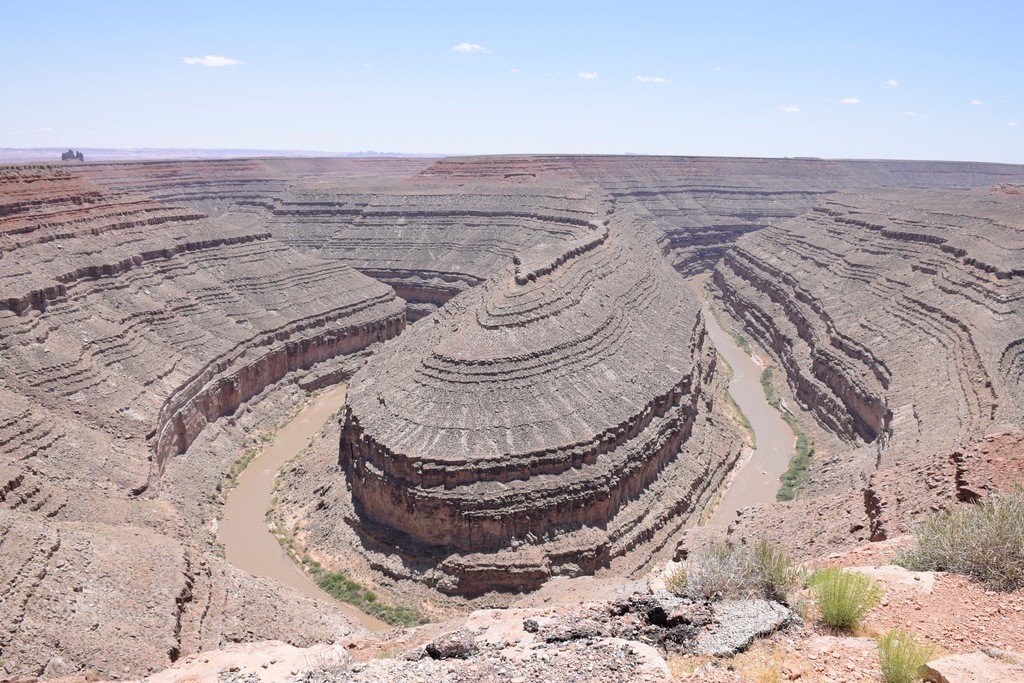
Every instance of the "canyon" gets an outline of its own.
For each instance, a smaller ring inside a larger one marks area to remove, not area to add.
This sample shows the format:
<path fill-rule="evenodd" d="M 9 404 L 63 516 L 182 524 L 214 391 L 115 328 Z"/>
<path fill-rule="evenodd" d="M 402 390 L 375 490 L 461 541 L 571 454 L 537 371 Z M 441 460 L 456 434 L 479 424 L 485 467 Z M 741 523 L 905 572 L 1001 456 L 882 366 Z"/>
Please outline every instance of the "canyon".
<path fill-rule="evenodd" d="M 216 530 L 234 463 L 258 451 L 309 392 L 349 382 L 345 407 L 312 444 L 281 470 L 274 513 L 296 549 L 374 589 L 384 599 L 418 608 L 441 621 L 480 607 L 506 607 L 554 582 L 581 579 L 635 581 L 715 535 L 743 541 L 772 537 L 804 560 L 899 536 L 921 513 L 981 498 L 1004 484 L 983 452 L 986 437 L 1007 441 L 1010 463 L 1024 460 L 1012 436 L 1024 421 L 1024 167 L 982 163 L 665 157 L 497 156 L 432 159 L 241 159 L 0 166 L 0 656 L 7 671 L 52 677 L 93 669 L 108 678 L 139 677 L 228 644 L 278 640 L 300 648 L 362 634 L 361 626 L 337 604 L 237 568 L 221 556 Z M 775 369 L 783 404 L 816 447 L 806 479 L 792 502 L 745 506 L 720 524 L 703 525 L 751 441 L 730 406 L 727 369 L 709 332 L 708 312 L 689 280 L 701 274 L 723 327 L 743 335 Z"/>

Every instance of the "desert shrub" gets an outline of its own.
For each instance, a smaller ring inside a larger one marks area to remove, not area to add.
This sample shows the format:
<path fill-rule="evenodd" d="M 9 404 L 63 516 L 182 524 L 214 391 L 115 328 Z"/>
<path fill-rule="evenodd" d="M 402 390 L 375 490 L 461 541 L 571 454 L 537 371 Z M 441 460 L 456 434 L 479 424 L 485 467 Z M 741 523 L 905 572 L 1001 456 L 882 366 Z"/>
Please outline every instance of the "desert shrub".
<path fill-rule="evenodd" d="M 314 680 L 347 680 L 351 673 L 353 658 L 349 652 L 340 652 L 327 651 L 305 656 L 305 668 L 320 675 Z"/>
<path fill-rule="evenodd" d="M 811 591 L 823 620 L 829 627 L 848 631 L 860 624 L 866 614 L 881 602 L 882 594 L 882 587 L 870 577 L 862 573 L 842 570 L 838 567 L 815 572 L 811 577 L 810 582 Z"/>
<path fill-rule="evenodd" d="M 380 602 L 376 594 L 350 578 L 344 571 L 327 571 L 317 561 L 303 561 L 318 586 L 337 600 L 353 605 L 365 613 L 375 617 L 391 625 L 404 626 L 415 626 L 429 622 L 428 618 L 417 610 L 396 605 L 390 605 Z"/>
<path fill-rule="evenodd" d="M 933 656 L 935 651 L 933 647 L 918 642 L 912 634 L 902 629 L 896 629 L 888 632 L 877 639 L 882 676 L 886 683 L 915 683 L 922 680 L 921 669 Z"/>
<path fill-rule="evenodd" d="M 675 587 L 675 593 L 697 599 L 710 599 L 717 596 L 728 597 L 738 597 L 748 593 L 752 584 L 753 567 L 750 552 L 724 543 L 712 543 L 693 554 L 676 572 L 672 583 Z"/>
<path fill-rule="evenodd" d="M 688 586 L 689 582 L 687 569 L 685 564 L 681 564 L 670 573 L 666 578 L 666 589 L 673 594 L 682 597 L 688 595 Z"/>
<path fill-rule="evenodd" d="M 781 484 L 776 496 L 777 500 L 784 501 L 790 501 L 795 499 L 797 491 L 808 481 L 814 452 L 814 445 L 801 428 L 797 419 L 787 411 L 782 409 L 781 397 L 775 387 L 774 380 L 774 368 L 769 365 L 762 373 L 760 380 L 767 402 L 780 411 L 781 416 L 791 428 L 796 438 L 793 455 L 786 470 L 780 477 Z"/>
<path fill-rule="evenodd" d="M 964 506 L 931 517 L 918 524 L 913 531 L 917 546 L 897 557 L 896 563 L 909 569 L 923 571 L 943 571 L 971 576 L 983 581 L 993 589 L 1010 591 L 1024 586 L 1024 488 L 982 503 Z"/>
<path fill-rule="evenodd" d="M 767 541 L 760 541 L 752 547 L 713 543 L 693 554 L 689 559 L 667 578 L 666 587 L 673 593 L 695 599 L 758 597 L 784 602 L 788 594 L 798 585 L 802 578 L 802 571 L 794 566 L 788 554 L 777 545 Z"/>
<path fill-rule="evenodd" d="M 787 596 L 801 584 L 804 578 L 804 571 L 793 563 L 788 553 L 778 545 L 769 541 L 759 541 L 753 547 L 752 552 L 755 576 L 760 594 L 767 599 L 782 602 L 787 601 Z"/>

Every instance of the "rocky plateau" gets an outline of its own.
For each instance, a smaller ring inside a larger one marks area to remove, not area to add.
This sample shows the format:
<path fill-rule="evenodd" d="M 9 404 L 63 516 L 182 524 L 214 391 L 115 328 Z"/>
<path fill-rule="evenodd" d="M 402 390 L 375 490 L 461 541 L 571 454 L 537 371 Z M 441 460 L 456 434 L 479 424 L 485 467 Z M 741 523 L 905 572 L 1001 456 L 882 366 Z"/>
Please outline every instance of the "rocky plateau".
<path fill-rule="evenodd" d="M 1024 478 L 1024 167 L 977 163 L 572 156 L 496 156 L 439 159 L 246 159 L 0 166 L 0 678 L 203 680 L 672 680 L 741 680 L 742 671 L 712 664 L 750 646 L 801 680 L 822 680 L 816 662 L 830 650 L 846 653 L 840 680 L 867 680 L 878 668 L 860 644 L 804 623 L 782 605 L 669 605 L 656 584 L 659 569 L 717 537 L 743 543 L 772 538 L 809 565 L 881 566 L 921 515 L 985 499 Z M 289 415 L 308 392 L 347 380 L 347 406 L 281 474 L 274 512 L 293 552 L 346 572 L 386 601 L 422 610 L 439 623 L 371 636 L 336 606 L 234 568 L 220 554 L 215 530 L 233 466 Z M 816 448 L 795 501 L 747 507 L 727 526 L 702 525 L 751 440 L 730 411 L 726 367 L 711 341 L 691 276 L 707 274 L 709 296 L 721 319 L 776 368 L 783 405 Z M 986 637 L 957 640 L 949 619 L 921 627 L 951 655 L 1022 649 L 1019 594 L 998 602 L 961 577 L 937 576 L 931 592 L 910 594 L 905 579 L 877 570 L 891 598 L 868 622 L 890 628 L 956 598 L 985 610 Z"/>

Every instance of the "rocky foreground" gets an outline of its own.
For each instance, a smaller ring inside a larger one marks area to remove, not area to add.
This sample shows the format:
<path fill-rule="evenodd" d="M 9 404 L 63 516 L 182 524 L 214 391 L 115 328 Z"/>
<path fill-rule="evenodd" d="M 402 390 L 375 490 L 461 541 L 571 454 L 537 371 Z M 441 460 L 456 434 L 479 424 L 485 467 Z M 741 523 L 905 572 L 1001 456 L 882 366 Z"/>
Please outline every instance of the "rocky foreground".
<path fill-rule="evenodd" d="M 1024 591 L 996 595 L 966 578 L 939 573 L 909 571 L 890 565 L 867 564 L 886 560 L 910 541 L 902 537 L 817 561 L 812 566 L 839 565 L 869 574 L 885 588 L 883 604 L 870 612 L 857 635 L 835 633 L 819 623 L 813 605 L 801 617 L 786 606 L 764 600 L 692 602 L 658 590 L 658 581 L 639 594 L 623 584 L 616 592 L 625 596 L 558 607 L 529 607 L 478 611 L 457 622 L 345 639 L 304 649 L 278 642 L 241 644 L 186 657 L 169 669 L 142 680 L 154 683 L 251 683 L 275 681 L 302 683 L 443 681 L 447 683 L 539 681 L 558 683 L 601 681 L 688 681 L 715 683 L 774 680 L 827 681 L 879 681 L 880 673 L 874 635 L 899 626 L 912 629 L 940 648 L 929 667 L 933 681 L 999 681 L 1009 683 L 1024 680 Z M 87 674 L 60 680 L 69 683 L 101 679 Z"/>

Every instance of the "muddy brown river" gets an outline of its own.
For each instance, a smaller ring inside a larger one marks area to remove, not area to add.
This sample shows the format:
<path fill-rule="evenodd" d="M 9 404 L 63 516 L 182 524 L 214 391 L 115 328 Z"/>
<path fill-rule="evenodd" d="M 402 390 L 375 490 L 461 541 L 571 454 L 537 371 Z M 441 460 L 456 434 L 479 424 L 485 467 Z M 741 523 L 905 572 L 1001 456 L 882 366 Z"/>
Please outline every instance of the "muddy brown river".
<path fill-rule="evenodd" d="M 387 624 L 345 603 L 338 602 L 316 585 L 284 551 L 267 526 L 266 513 L 270 506 L 276 474 L 283 465 L 307 446 L 309 440 L 345 402 L 346 386 L 339 385 L 320 394 L 277 433 L 274 439 L 238 477 L 238 484 L 228 495 L 218 533 L 230 563 L 250 573 L 280 581 L 311 597 L 333 602 L 370 631 L 390 628 Z M 756 437 L 756 448 L 737 471 L 723 494 L 711 519 L 711 524 L 728 524 L 740 508 L 774 501 L 781 474 L 785 471 L 792 456 L 795 439 L 793 432 L 766 399 L 760 381 L 763 366 L 738 347 L 732 337 L 723 330 L 711 313 L 705 298 L 701 278 L 693 281 L 694 288 L 704 301 L 705 321 L 714 344 L 734 370 L 728 390 L 750 422 Z"/>
<path fill-rule="evenodd" d="M 364 628 L 375 631 L 391 628 L 387 624 L 345 603 L 339 602 L 315 584 L 280 546 L 276 538 L 267 526 L 266 513 L 271 504 L 274 480 L 279 469 L 307 446 L 309 441 L 345 403 L 346 385 L 338 385 L 321 393 L 277 433 L 275 437 L 238 477 L 238 485 L 229 492 L 217 534 L 225 549 L 226 558 L 231 564 L 252 574 L 280 581 L 308 596 L 338 604 L 343 612 L 359 621 Z"/>
<path fill-rule="evenodd" d="M 747 460 L 741 464 L 721 498 L 710 521 L 711 524 L 727 524 L 734 518 L 737 511 L 748 506 L 774 502 L 780 485 L 780 477 L 785 471 L 794 453 L 795 435 L 776 409 L 766 399 L 760 380 L 764 367 L 741 349 L 730 335 L 724 331 L 710 311 L 702 285 L 704 277 L 693 281 L 694 288 L 702 299 L 706 325 L 713 341 L 719 352 L 732 367 L 733 376 L 727 389 L 749 421 L 754 432 L 756 448 Z"/>

